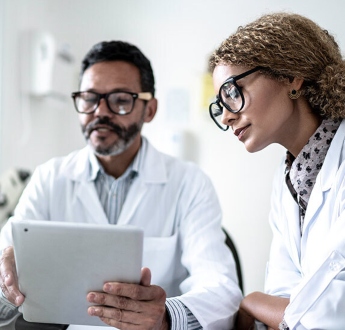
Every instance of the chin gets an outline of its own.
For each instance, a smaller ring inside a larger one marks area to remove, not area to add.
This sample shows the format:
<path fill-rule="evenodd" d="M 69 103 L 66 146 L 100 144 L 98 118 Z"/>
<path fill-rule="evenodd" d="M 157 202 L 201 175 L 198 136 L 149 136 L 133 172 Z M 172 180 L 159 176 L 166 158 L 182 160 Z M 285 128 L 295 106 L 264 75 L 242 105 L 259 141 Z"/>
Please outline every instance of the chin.
<path fill-rule="evenodd" d="M 123 141 L 119 141 L 118 143 L 110 145 L 98 144 L 93 144 L 89 139 L 89 144 L 93 150 L 96 155 L 101 157 L 108 156 L 116 156 L 121 154 L 127 150 L 131 145 L 133 141 L 129 141 L 125 142 Z"/>
<path fill-rule="evenodd" d="M 244 145 L 246 149 L 249 153 L 255 153 L 260 151 L 264 149 L 265 147 L 266 149 L 266 145 L 258 146 L 248 143 L 245 143 Z"/>

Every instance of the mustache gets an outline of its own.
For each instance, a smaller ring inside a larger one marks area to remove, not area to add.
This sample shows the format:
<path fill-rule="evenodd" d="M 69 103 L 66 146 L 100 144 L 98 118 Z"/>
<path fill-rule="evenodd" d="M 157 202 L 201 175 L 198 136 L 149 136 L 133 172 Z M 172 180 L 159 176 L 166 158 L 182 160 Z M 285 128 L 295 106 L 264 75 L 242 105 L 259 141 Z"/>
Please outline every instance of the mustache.
<path fill-rule="evenodd" d="M 113 130 L 117 135 L 122 136 L 125 132 L 125 130 L 120 126 L 111 122 L 109 118 L 107 117 L 99 117 L 85 126 L 82 127 L 83 133 L 89 136 L 93 130 L 95 130 L 99 125 L 106 126 L 107 126 Z"/>

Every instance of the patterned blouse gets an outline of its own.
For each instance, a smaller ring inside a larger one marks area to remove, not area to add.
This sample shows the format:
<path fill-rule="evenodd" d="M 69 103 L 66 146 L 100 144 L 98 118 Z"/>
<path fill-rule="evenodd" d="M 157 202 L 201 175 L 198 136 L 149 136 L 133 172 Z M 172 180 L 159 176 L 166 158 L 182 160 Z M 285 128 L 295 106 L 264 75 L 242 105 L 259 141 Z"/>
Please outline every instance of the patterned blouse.
<path fill-rule="evenodd" d="M 301 236 L 302 234 L 303 226 L 305 214 L 311 193 L 315 183 L 317 175 L 322 167 L 325 158 L 330 145 L 337 130 L 342 120 L 337 120 L 325 119 L 310 138 L 306 145 L 305 145 L 296 158 L 288 151 L 287 152 L 285 164 L 286 164 L 285 177 L 287 185 L 294 199 L 299 204 Z"/>

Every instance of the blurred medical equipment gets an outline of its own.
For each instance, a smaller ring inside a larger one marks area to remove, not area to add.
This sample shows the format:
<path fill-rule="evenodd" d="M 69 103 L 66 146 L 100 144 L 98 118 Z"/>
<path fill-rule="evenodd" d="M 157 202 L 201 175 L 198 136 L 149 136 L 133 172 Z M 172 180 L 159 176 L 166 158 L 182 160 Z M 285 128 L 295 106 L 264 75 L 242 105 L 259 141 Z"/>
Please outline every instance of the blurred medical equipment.
<path fill-rule="evenodd" d="M 12 214 L 17 204 L 22 192 L 25 187 L 30 176 L 29 172 L 25 170 L 12 168 L 3 173 L 0 177 L 0 230 Z"/>
<path fill-rule="evenodd" d="M 21 63 L 21 86 L 23 94 L 40 98 L 49 96 L 69 101 L 70 89 L 66 91 L 63 87 L 66 83 L 68 87 L 75 82 L 76 75 L 74 69 L 74 57 L 70 45 L 66 43 L 59 43 L 56 39 L 50 32 L 37 30 L 27 30 L 22 32 L 20 45 Z"/>

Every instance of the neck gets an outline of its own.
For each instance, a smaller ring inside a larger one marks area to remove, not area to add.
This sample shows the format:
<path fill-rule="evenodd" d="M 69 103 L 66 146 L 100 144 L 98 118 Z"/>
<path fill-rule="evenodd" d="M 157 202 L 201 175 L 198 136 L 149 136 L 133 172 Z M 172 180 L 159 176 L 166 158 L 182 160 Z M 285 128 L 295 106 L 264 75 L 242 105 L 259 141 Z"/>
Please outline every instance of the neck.
<path fill-rule="evenodd" d="M 121 176 L 132 162 L 137 154 L 140 148 L 141 144 L 141 138 L 139 135 L 139 138 L 134 140 L 132 144 L 125 151 L 118 155 L 112 156 L 96 156 L 101 164 L 104 170 L 107 174 L 117 178 Z"/>
<path fill-rule="evenodd" d="M 314 113 L 308 104 L 302 99 L 298 101 L 303 105 L 298 108 L 297 115 L 289 127 L 291 128 L 288 133 L 289 135 L 287 139 L 286 138 L 287 143 L 285 144 L 282 143 L 290 152 L 295 158 L 307 143 L 312 135 L 320 125 L 322 121 L 322 119 L 319 115 Z"/>
<path fill-rule="evenodd" d="M 294 157 L 296 157 L 307 143 L 310 138 L 319 126 L 321 124 L 322 120 L 319 118 L 312 118 L 313 120 L 303 124 L 300 128 L 295 140 L 293 141 L 288 149 Z"/>

